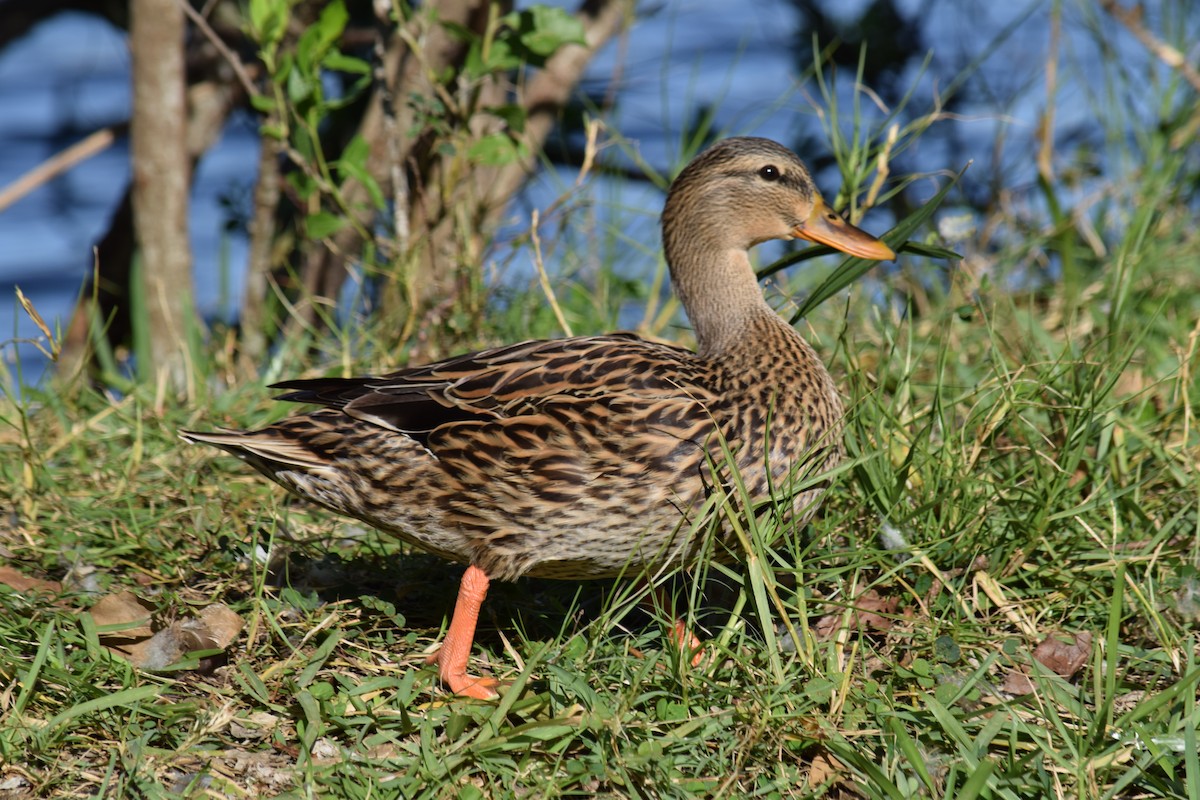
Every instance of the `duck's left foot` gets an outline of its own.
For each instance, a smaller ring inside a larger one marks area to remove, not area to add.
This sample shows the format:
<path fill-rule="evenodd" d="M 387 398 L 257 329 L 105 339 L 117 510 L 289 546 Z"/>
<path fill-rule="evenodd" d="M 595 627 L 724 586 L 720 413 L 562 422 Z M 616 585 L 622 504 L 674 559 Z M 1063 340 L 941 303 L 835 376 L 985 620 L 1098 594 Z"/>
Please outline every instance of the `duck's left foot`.
<path fill-rule="evenodd" d="M 457 695 L 482 700 L 495 700 L 498 696 L 497 689 L 501 683 L 494 678 L 471 675 L 466 670 L 466 662 L 460 665 L 448 663 L 449 659 L 443 661 L 442 656 L 444 648 L 426 658 L 428 664 L 438 663 L 440 680 L 451 692 Z"/>

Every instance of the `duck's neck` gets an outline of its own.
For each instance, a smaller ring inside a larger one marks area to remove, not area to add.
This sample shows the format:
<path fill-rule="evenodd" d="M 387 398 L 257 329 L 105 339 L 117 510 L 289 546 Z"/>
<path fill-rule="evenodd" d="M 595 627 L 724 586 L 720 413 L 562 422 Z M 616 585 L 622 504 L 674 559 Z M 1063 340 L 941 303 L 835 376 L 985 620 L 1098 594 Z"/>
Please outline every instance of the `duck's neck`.
<path fill-rule="evenodd" d="M 718 242 L 704 242 L 701 237 L 695 236 L 683 241 L 669 241 L 664 243 L 674 287 L 693 326 L 697 341 L 697 352 L 701 357 L 716 358 L 734 349 L 757 320 L 778 317 L 766 303 L 745 249 L 725 246 Z"/>

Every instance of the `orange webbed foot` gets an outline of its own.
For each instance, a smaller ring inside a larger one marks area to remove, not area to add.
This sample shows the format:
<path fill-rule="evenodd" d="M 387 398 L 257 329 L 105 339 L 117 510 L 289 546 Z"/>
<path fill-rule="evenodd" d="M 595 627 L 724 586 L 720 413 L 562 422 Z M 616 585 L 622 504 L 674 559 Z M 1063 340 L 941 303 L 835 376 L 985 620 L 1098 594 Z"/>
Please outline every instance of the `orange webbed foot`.
<path fill-rule="evenodd" d="M 461 665 L 452 663 L 450 658 L 443 658 L 445 646 L 426 657 L 426 665 L 438 664 L 440 680 L 454 694 L 481 700 L 495 700 L 498 696 L 496 690 L 500 684 L 499 680 L 489 677 L 481 677 L 469 674 L 466 670 L 466 660 Z"/>

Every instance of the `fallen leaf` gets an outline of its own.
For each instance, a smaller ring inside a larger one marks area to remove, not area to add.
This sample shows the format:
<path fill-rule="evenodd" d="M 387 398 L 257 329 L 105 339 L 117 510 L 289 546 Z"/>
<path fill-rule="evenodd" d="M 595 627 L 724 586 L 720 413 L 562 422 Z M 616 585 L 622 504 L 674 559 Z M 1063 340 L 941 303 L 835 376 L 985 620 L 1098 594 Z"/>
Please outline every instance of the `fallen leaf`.
<path fill-rule="evenodd" d="M 28 577 L 12 567 L 6 566 L 0 566 L 0 583 L 8 586 L 18 592 L 28 592 L 32 591 L 42 593 L 59 594 L 63 591 L 61 583 L 54 581 L 49 581 Z"/>
<path fill-rule="evenodd" d="M 19 797 L 24 796 L 26 791 L 30 786 L 29 781 L 23 776 L 18 774 L 9 776 L 0 781 L 0 792 L 5 796 Z"/>
<path fill-rule="evenodd" d="M 237 614 L 221 603 L 203 609 L 199 618 L 176 621 L 147 639 L 128 648 L 128 659 L 138 668 L 150 671 L 162 670 L 180 662 L 190 653 L 202 651 L 223 650 L 230 644 L 242 628 L 242 621 Z M 206 657 L 201 659 L 195 670 L 201 672 L 209 672 L 220 664 L 220 660 L 212 657 Z"/>
<path fill-rule="evenodd" d="M 202 609 L 197 618 L 178 620 L 159 630 L 154 629 L 151 616 L 152 606 L 131 592 L 124 591 L 101 598 L 88 612 L 98 627 L 122 626 L 117 630 L 99 632 L 99 639 L 110 651 L 126 659 L 137 668 L 149 671 L 164 670 L 184 660 L 188 654 L 201 651 L 225 650 L 242 630 L 242 619 L 224 604 L 215 604 Z M 220 662 L 217 658 L 208 657 L 201 659 L 196 669 L 203 672 L 211 671 Z"/>
<path fill-rule="evenodd" d="M 261 739 L 270 735 L 279 726 L 279 718 L 271 713 L 263 711 L 257 711 L 242 717 L 235 717 L 230 722 L 230 733 L 237 738 L 247 740 Z"/>
<path fill-rule="evenodd" d="M 1013 695 L 1023 695 L 1032 693 L 1035 687 L 1028 674 L 1028 667 L 1024 665 L 1011 669 L 999 688 L 1002 692 Z"/>
<path fill-rule="evenodd" d="M 1034 659 L 1061 677 L 1069 679 L 1074 676 L 1090 657 L 1093 638 L 1091 632 L 1085 631 L 1074 635 L 1073 640 L 1068 642 L 1052 635 L 1043 640 L 1034 650 L 1032 654 Z M 1036 688 L 1029 674 L 1029 665 L 1021 665 L 1011 670 L 1000 687 L 1001 691 L 1016 695 L 1031 694 Z"/>
<path fill-rule="evenodd" d="M 214 647 L 224 649 L 230 645 L 243 628 L 243 621 L 240 616 L 226 605 L 219 603 L 205 607 L 199 614 L 199 619 L 207 628 L 211 636 Z"/>
<path fill-rule="evenodd" d="M 810 788 L 816 789 L 821 787 L 840 772 L 835 766 L 834 762 L 823 753 L 819 753 L 812 758 L 807 778 L 807 783 Z"/>
<path fill-rule="evenodd" d="M 161 671 L 183 660 L 188 652 L 210 649 L 191 632 L 182 627 L 180 623 L 175 623 L 167 628 L 160 630 L 150 637 L 124 649 L 124 655 L 135 667 L 149 671 Z"/>
<path fill-rule="evenodd" d="M 898 599 L 894 597 L 883 597 L 873 589 L 865 592 L 854 600 L 848 619 L 845 611 L 821 617 L 813 627 L 814 635 L 821 640 L 832 638 L 844 625 L 853 630 L 868 632 L 886 632 L 894 626 L 895 620 L 886 615 L 895 615 L 898 605 Z"/>
<path fill-rule="evenodd" d="M 1035 648 L 1033 655 L 1036 660 L 1057 674 L 1065 678 L 1071 678 L 1087 662 L 1092 650 L 1092 634 L 1088 630 L 1075 634 L 1073 642 L 1065 642 L 1053 635 L 1046 638 Z"/>
<path fill-rule="evenodd" d="M 102 643 L 111 647 L 116 643 L 137 641 L 150 636 L 153 632 L 151 625 L 152 605 L 128 591 L 106 595 L 95 603 L 87 613 L 91 615 L 97 627 L 123 626 L 118 630 L 100 632 L 99 638 Z"/>

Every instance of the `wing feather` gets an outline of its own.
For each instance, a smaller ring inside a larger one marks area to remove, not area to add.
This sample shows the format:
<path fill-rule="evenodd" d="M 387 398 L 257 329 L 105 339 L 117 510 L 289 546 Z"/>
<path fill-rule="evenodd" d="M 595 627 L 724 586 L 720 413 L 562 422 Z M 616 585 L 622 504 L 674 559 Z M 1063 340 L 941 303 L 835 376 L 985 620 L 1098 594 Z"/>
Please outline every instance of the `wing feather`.
<path fill-rule="evenodd" d="M 547 404 L 573 399 L 620 398 L 627 402 L 706 393 L 703 388 L 706 369 L 690 351 L 627 334 L 534 341 L 471 353 L 436 363 L 405 369 L 381 376 L 290 380 L 271 387 L 288 390 L 277 399 L 341 409 L 347 415 L 412 437 L 427 446 L 433 431 L 455 423 L 499 421 L 536 413 Z"/>

